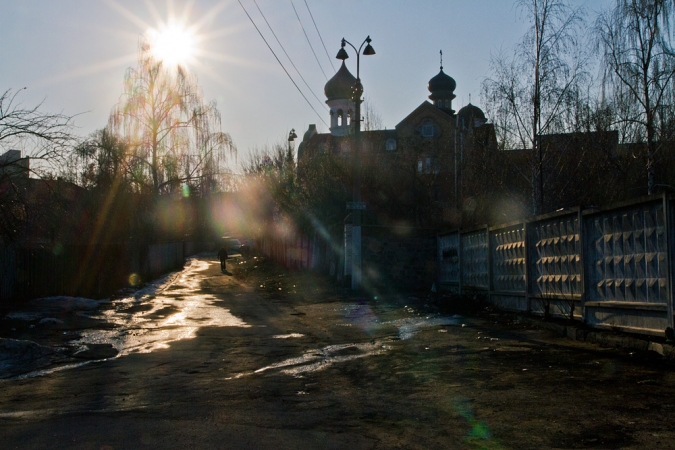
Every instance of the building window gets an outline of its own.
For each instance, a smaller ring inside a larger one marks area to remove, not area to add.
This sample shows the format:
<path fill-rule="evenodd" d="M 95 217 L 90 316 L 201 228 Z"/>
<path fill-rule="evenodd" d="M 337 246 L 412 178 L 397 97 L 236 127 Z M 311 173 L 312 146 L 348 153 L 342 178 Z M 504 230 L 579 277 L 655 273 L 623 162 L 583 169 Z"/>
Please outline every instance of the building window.
<path fill-rule="evenodd" d="M 431 172 L 431 158 L 427 157 L 426 160 L 426 169 L 425 173 L 428 174 Z"/>
<path fill-rule="evenodd" d="M 337 113 L 337 122 L 338 126 L 342 126 L 343 124 L 344 114 L 343 110 L 339 109 Z"/>
<path fill-rule="evenodd" d="M 450 109 L 450 100 L 447 100 L 446 98 L 445 103 L 445 108 Z"/>
<path fill-rule="evenodd" d="M 428 120 L 424 122 L 420 128 L 420 132 L 423 137 L 430 138 L 434 137 L 435 133 L 435 127 L 433 123 Z"/>
<path fill-rule="evenodd" d="M 396 150 L 397 144 L 395 139 L 391 138 L 386 140 L 386 150 L 391 151 Z"/>
<path fill-rule="evenodd" d="M 439 162 L 438 158 L 432 158 L 432 173 L 434 174 L 438 174 L 440 171 Z"/>
<path fill-rule="evenodd" d="M 418 173 L 423 173 L 423 159 L 419 159 L 418 162 Z"/>

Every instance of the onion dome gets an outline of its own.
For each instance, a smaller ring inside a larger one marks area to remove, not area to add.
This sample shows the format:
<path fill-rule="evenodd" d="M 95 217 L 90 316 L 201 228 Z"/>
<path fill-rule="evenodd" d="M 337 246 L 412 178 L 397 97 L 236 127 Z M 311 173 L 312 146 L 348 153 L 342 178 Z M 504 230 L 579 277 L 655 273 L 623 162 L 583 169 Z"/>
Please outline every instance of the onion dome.
<path fill-rule="evenodd" d="M 478 120 L 483 123 L 487 121 L 484 112 L 478 107 L 470 103 L 459 110 L 457 114 L 459 123 L 466 127 L 472 127 L 475 125 L 475 121 Z"/>
<path fill-rule="evenodd" d="M 325 84 L 324 92 L 328 102 L 335 99 L 351 99 L 352 95 L 352 89 L 356 82 L 356 78 L 349 72 L 343 60 L 341 67 L 333 77 Z"/>
<path fill-rule="evenodd" d="M 431 100 L 442 99 L 455 99 L 454 91 L 456 87 L 456 83 L 453 78 L 443 72 L 443 67 L 441 66 L 441 71 L 428 82 L 428 89 L 432 95 L 428 96 Z"/>

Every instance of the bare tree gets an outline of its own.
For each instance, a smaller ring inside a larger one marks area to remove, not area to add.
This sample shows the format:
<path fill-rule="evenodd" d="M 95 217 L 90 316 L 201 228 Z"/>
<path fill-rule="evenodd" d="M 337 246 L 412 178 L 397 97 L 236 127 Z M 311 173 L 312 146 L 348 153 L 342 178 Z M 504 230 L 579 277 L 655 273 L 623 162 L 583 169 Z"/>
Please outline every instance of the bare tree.
<path fill-rule="evenodd" d="M 381 130 L 383 126 L 382 120 L 380 115 L 375 108 L 370 98 L 366 97 L 364 100 L 363 115 L 364 115 L 363 120 L 364 124 L 363 125 L 364 131 Z"/>
<path fill-rule="evenodd" d="M 33 211 L 28 209 L 30 176 L 36 177 L 51 178 L 64 164 L 75 141 L 75 137 L 72 131 L 73 125 L 73 117 L 62 113 L 47 113 L 42 110 L 43 102 L 33 106 L 25 106 L 19 98 L 25 88 L 17 90 L 8 89 L 0 95 L 0 240 L 15 240 L 32 218 Z M 45 221 L 46 207 L 39 209 L 43 214 L 40 220 Z M 47 202 L 48 207 L 59 208 L 55 202 Z"/>
<path fill-rule="evenodd" d="M 607 73 L 606 82 L 612 89 L 612 102 L 615 119 L 624 131 L 621 138 L 646 143 L 647 193 L 652 195 L 656 189 L 655 170 L 655 158 L 664 142 L 673 138 L 673 78 L 675 74 L 675 54 L 672 47 L 672 38 L 669 32 L 669 23 L 673 5 L 671 0 L 617 0 L 615 8 L 602 14 L 596 19 L 595 28 L 599 49 L 603 56 Z"/>
<path fill-rule="evenodd" d="M 125 76 L 124 91 L 119 103 L 112 110 L 108 125 L 109 131 L 127 141 L 130 146 L 129 159 L 133 182 L 141 189 L 151 189 L 154 194 L 171 192 L 186 182 L 202 190 L 209 191 L 213 189 L 227 156 L 236 154 L 236 149 L 229 135 L 221 131 L 220 115 L 214 102 L 205 103 L 194 77 L 182 66 L 171 67 L 153 57 L 149 42 L 142 40 L 140 44 L 138 67 L 128 69 Z"/>
<path fill-rule="evenodd" d="M 523 14 L 532 25 L 512 55 L 500 54 L 491 57 L 492 76 L 484 80 L 482 88 L 487 114 L 494 122 L 500 146 L 505 149 L 526 149 L 531 151 L 530 173 L 520 173 L 530 182 L 532 194 L 532 211 L 535 215 L 543 212 L 546 183 L 543 169 L 549 156 L 540 144 L 540 135 L 567 131 L 571 124 L 566 121 L 569 109 L 573 108 L 580 84 L 586 77 L 585 67 L 587 59 L 579 40 L 583 23 L 581 10 L 571 8 L 562 0 L 520 0 L 518 4 Z"/>
<path fill-rule="evenodd" d="M 41 163 L 31 169 L 35 171 L 48 171 L 57 167 L 67 155 L 75 139 L 73 132 L 73 117 L 62 113 L 47 113 L 41 110 L 43 103 L 33 106 L 25 107 L 18 96 L 25 88 L 14 91 L 9 89 L 0 95 L 0 154 L 12 149 L 24 151 L 25 156 Z M 9 158 L 0 162 L 0 173 L 6 173 L 10 166 L 18 164 L 16 160 Z"/>

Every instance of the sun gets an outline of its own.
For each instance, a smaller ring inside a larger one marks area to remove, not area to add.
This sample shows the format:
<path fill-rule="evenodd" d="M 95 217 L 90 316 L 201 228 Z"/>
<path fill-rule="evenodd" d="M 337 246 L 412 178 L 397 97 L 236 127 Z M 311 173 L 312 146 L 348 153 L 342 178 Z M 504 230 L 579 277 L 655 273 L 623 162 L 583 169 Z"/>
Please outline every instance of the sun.
<path fill-rule="evenodd" d="M 177 23 L 170 23 L 158 30 L 152 29 L 148 31 L 147 35 L 149 40 L 151 51 L 155 58 L 170 66 L 187 65 L 192 61 L 195 55 L 195 36 L 190 30 Z"/>

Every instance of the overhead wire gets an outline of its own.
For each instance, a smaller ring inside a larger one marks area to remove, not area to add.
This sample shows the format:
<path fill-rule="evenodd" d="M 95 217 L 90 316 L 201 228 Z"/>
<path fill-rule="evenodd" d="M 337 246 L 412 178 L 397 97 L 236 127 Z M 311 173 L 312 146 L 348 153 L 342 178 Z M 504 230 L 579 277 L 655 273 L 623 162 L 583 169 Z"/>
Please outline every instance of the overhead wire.
<path fill-rule="evenodd" d="M 256 0 L 253 0 L 258 10 L 265 21 L 268 27 L 286 56 L 291 64 L 306 86 L 319 103 L 325 108 L 326 107 L 309 85 L 288 54 L 276 34 L 273 30 L 271 26 L 258 4 Z"/>
<path fill-rule="evenodd" d="M 314 56 L 320 68 L 326 79 L 327 80 L 329 79 L 328 78 L 316 54 L 309 38 L 304 27 L 297 11 L 293 3 L 293 0 L 290 0 L 292 6 L 296 16 L 299 22 L 305 36 Z"/>
<path fill-rule="evenodd" d="M 324 124 L 328 127 L 330 127 L 312 105 L 288 72 L 276 54 L 267 41 L 240 0 L 238 2 L 253 25 L 275 58 L 289 78 L 298 91 L 302 96 L 310 107 Z"/>
<path fill-rule="evenodd" d="M 304 1 L 313 23 L 318 34 L 324 49 L 331 65 L 334 71 L 336 71 L 333 61 L 328 52 L 324 42 L 322 38 L 322 36 L 314 19 L 313 15 L 308 5 L 307 0 L 304 0 Z"/>

